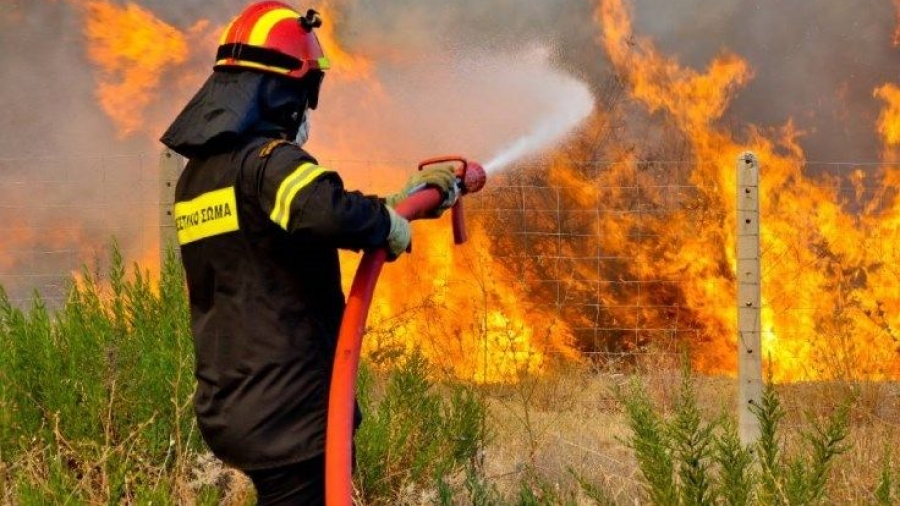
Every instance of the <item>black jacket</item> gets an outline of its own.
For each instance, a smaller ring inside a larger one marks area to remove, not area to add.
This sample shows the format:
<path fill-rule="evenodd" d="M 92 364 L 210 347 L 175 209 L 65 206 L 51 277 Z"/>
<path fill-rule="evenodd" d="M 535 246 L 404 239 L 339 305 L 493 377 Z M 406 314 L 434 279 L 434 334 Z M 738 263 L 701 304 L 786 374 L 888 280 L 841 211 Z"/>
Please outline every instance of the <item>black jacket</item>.
<path fill-rule="evenodd" d="M 178 182 L 176 189 L 175 217 L 190 297 L 193 335 L 195 339 L 197 389 L 194 402 L 202 435 L 215 454 L 227 463 L 246 470 L 275 467 L 310 458 L 324 451 L 328 391 L 337 337 L 344 306 L 337 248 L 366 249 L 385 245 L 391 220 L 379 199 L 344 190 L 340 176 L 317 165 L 313 158 L 293 143 L 257 136 L 231 149 L 191 159 Z"/>

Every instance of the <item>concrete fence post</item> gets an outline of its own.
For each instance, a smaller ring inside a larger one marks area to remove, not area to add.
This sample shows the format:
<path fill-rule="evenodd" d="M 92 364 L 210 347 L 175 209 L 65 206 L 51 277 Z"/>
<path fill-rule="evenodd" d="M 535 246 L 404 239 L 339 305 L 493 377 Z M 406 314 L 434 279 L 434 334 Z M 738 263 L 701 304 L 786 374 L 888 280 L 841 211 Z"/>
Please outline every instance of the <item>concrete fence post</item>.
<path fill-rule="evenodd" d="M 753 152 L 745 152 L 739 156 L 737 164 L 737 198 L 736 203 L 737 227 L 736 256 L 737 260 L 738 376 L 739 436 L 745 446 L 756 442 L 760 435 L 759 423 L 751 408 L 761 402 L 763 386 L 762 376 L 761 326 L 760 220 L 759 191 L 759 163 Z"/>
<path fill-rule="evenodd" d="M 173 218 L 173 209 L 176 183 L 184 166 L 184 158 L 167 148 L 160 153 L 159 174 L 159 203 L 160 207 L 159 220 L 159 256 L 161 269 L 164 264 L 167 248 L 177 246 L 176 230 Z"/>

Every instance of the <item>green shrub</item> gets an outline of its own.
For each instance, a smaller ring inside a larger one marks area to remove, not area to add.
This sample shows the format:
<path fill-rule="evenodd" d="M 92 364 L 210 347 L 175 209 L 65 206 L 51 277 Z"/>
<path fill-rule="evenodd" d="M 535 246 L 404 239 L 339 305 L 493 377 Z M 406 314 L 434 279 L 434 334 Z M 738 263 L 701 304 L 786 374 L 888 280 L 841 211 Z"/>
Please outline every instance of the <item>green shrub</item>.
<path fill-rule="evenodd" d="M 4 494 L 23 504 L 145 502 L 165 497 L 173 504 L 194 495 L 188 484 L 192 456 L 204 449 L 195 429 L 190 402 L 193 389 L 193 349 L 189 332 L 186 293 L 179 261 L 171 251 L 156 285 L 136 266 L 128 277 L 122 257 L 114 245 L 107 279 L 85 268 L 78 282 L 72 282 L 65 304 L 56 310 L 47 308 L 37 293 L 28 312 L 14 307 L 0 289 L 0 386 L 0 455 L 9 468 L 2 474 Z"/>
<path fill-rule="evenodd" d="M 470 461 L 475 458 L 485 442 L 485 425 L 486 407 L 472 387 L 457 384 L 446 386 L 446 392 L 440 392 L 431 379 L 431 367 L 420 354 L 414 353 L 389 373 L 383 395 L 379 399 L 373 394 L 371 374 L 363 367 L 360 385 L 360 402 L 364 420 L 356 436 L 357 460 L 357 484 L 365 504 L 396 504 L 399 493 L 432 490 L 442 477 L 461 472 Z"/>
<path fill-rule="evenodd" d="M 640 382 L 635 380 L 629 388 L 620 388 L 616 393 L 625 408 L 628 424 L 632 434 L 627 443 L 634 450 L 644 483 L 648 502 L 662 506 L 679 505 L 692 506 L 720 504 L 806 505 L 827 502 L 826 487 L 830 469 L 835 458 L 847 449 L 844 443 L 849 431 L 849 403 L 842 406 L 823 422 L 813 422 L 810 429 L 800 432 L 804 445 L 791 456 L 785 455 L 780 428 L 784 413 L 774 388 L 769 385 L 754 412 L 760 424 L 760 438 L 751 448 L 745 448 L 740 442 L 733 417 L 723 416 L 708 423 L 704 422 L 697 404 L 689 369 L 684 368 L 682 384 L 671 415 L 664 416 L 651 400 Z M 881 498 L 887 494 L 890 484 L 882 486 Z"/>
<path fill-rule="evenodd" d="M 834 458 L 848 450 L 844 442 L 849 433 L 849 402 L 845 403 L 823 422 L 813 423 L 810 429 L 803 430 L 800 434 L 805 445 L 797 454 L 789 457 L 781 451 L 782 443 L 779 433 L 780 423 L 785 415 L 774 388 L 768 386 L 764 391 L 761 404 L 753 410 L 760 423 L 761 436 L 756 446 L 760 456 L 761 500 L 762 504 L 787 505 L 817 504 L 824 501 L 829 472 Z"/>
<path fill-rule="evenodd" d="M 722 432 L 713 442 L 714 446 L 713 458 L 719 470 L 714 486 L 720 493 L 723 504 L 727 506 L 744 506 L 751 503 L 754 484 L 758 478 L 754 465 L 753 453 L 741 443 L 737 428 L 737 422 L 731 417 L 723 416 L 720 423 Z"/>
<path fill-rule="evenodd" d="M 179 261 L 173 253 L 168 256 L 158 282 L 136 267 L 128 274 L 115 247 L 106 277 L 85 269 L 61 308 L 49 309 L 37 294 L 28 309 L 15 308 L 0 286 L 0 503 L 30 505 L 57 504 L 214 504 L 252 500 L 252 494 L 226 479 L 195 480 L 199 454 L 205 453 L 192 414 L 193 353 L 186 293 Z M 360 378 L 360 403 L 366 418 L 356 438 L 358 463 L 356 481 L 362 504 L 375 505 L 424 502 L 449 506 L 554 505 L 583 504 L 574 491 L 596 504 L 609 505 L 623 499 L 597 487 L 591 477 L 572 474 L 574 485 L 544 481 L 533 466 L 500 492 L 495 478 L 485 476 L 479 457 L 488 437 L 486 405 L 477 386 L 434 382 L 431 367 L 420 354 L 412 354 L 381 379 L 363 366 Z M 625 504 L 637 500 L 660 505 L 788 505 L 829 503 L 829 474 L 836 458 L 847 449 L 849 402 L 827 417 L 806 427 L 789 452 L 783 428 L 784 410 L 774 388 L 768 386 L 755 413 L 762 429 L 759 441 L 748 449 L 740 443 L 734 416 L 722 415 L 707 421 L 699 407 L 691 373 L 686 368 L 670 414 L 654 404 L 639 380 L 617 390 L 631 434 L 628 439 L 643 480 L 645 497 L 625 497 Z M 897 472 L 887 456 L 870 496 L 876 504 L 895 504 L 898 497 Z"/>
<path fill-rule="evenodd" d="M 634 451 L 644 482 L 649 501 L 654 504 L 663 505 L 671 505 L 678 504 L 680 494 L 674 477 L 675 467 L 672 442 L 668 436 L 668 424 L 653 404 L 642 384 L 635 379 L 628 389 L 617 390 L 616 395 L 624 406 L 632 437 L 626 442 Z"/>
<path fill-rule="evenodd" d="M 895 504 L 895 495 L 894 490 L 895 486 L 894 479 L 892 475 L 891 466 L 890 452 L 888 451 L 885 458 L 874 494 L 878 505 L 888 505 Z"/>

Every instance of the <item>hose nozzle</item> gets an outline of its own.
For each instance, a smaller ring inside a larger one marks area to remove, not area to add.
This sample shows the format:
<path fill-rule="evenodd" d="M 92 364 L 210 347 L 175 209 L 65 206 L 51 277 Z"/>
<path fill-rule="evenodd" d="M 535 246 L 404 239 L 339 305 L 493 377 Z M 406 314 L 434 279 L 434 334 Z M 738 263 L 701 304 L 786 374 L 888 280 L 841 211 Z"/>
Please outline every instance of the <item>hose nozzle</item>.
<path fill-rule="evenodd" d="M 478 192 L 483 188 L 486 182 L 486 172 L 481 164 L 469 160 L 460 156 L 446 156 L 425 160 L 418 165 L 420 171 L 427 167 L 434 165 L 451 165 L 459 182 L 461 195 Z M 467 239 L 463 209 L 461 199 L 457 199 L 451 209 L 454 239 L 455 244 L 463 244 Z"/>
<path fill-rule="evenodd" d="M 461 181 L 461 186 L 462 194 L 475 193 L 481 190 L 486 183 L 486 172 L 482 165 L 476 162 L 467 160 L 462 174 L 457 174 Z"/>

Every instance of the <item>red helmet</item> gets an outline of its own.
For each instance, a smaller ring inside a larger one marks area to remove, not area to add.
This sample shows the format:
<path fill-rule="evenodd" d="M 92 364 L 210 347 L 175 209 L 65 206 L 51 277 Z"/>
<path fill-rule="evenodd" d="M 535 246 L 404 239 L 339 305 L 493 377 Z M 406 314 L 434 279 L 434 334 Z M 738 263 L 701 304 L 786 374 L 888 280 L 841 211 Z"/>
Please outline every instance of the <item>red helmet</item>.
<path fill-rule="evenodd" d="M 313 30 L 323 22 L 317 12 L 310 9 L 304 17 L 287 4 L 276 1 L 262 1 L 249 6 L 227 26 L 221 37 L 214 69 L 236 67 L 275 73 L 293 78 L 300 79 L 312 69 L 325 71 L 330 65 Z"/>

